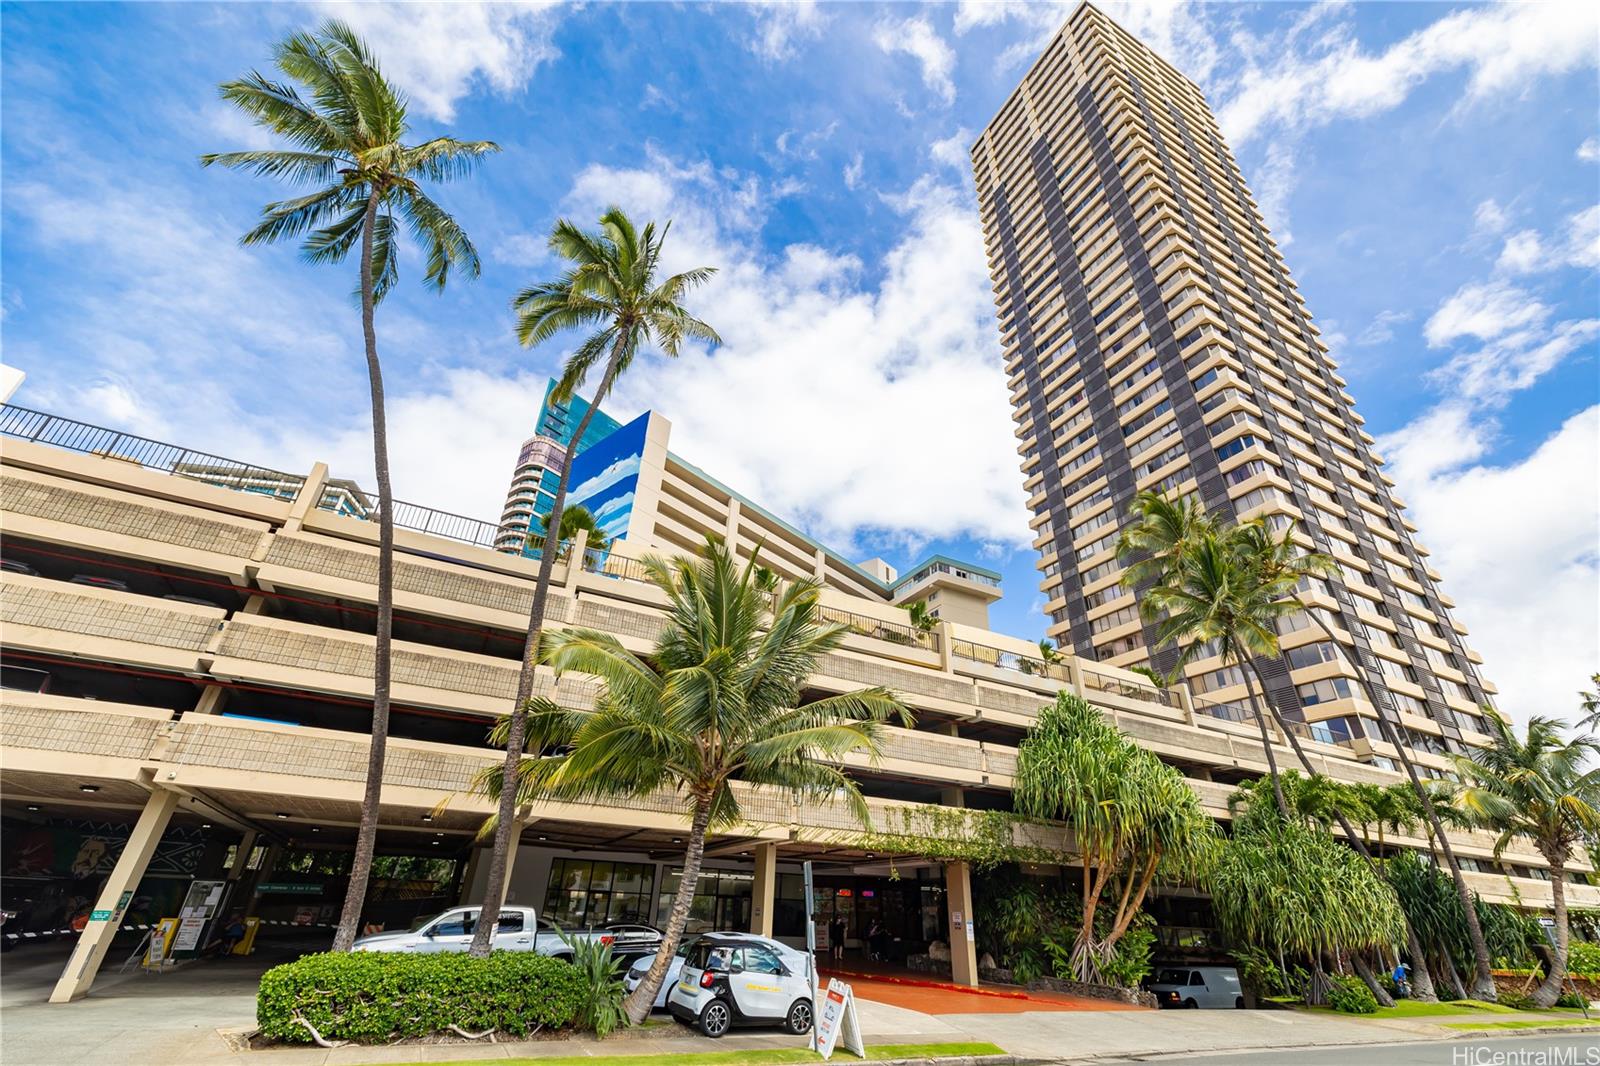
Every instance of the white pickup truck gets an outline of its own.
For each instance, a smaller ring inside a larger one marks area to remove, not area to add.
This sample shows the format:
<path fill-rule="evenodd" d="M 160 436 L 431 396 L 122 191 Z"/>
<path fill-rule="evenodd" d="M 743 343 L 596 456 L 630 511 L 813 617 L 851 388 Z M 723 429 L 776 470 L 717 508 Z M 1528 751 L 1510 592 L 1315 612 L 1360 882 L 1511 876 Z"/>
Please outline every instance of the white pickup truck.
<path fill-rule="evenodd" d="M 465 952 L 471 944 L 480 911 L 479 907 L 455 907 L 424 921 L 412 930 L 372 934 L 358 939 L 353 946 L 354 951 L 383 952 Z M 534 908 L 508 905 L 502 907 L 492 946 L 493 950 L 533 951 L 550 957 L 571 958 L 572 948 L 549 922 L 539 919 Z M 566 931 L 571 939 L 595 938 L 602 944 L 614 944 L 615 934 L 604 931 Z"/>

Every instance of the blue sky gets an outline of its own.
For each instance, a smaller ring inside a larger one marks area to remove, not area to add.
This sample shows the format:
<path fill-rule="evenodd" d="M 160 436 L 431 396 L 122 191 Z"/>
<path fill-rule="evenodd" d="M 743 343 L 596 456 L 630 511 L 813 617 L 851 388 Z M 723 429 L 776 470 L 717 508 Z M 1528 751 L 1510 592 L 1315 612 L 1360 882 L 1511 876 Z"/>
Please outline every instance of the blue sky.
<path fill-rule="evenodd" d="M 966 150 L 1070 8 L 1058 5 L 115 5 L 4 4 L 0 57 L 3 354 L 30 375 L 16 402 L 287 469 L 327 460 L 337 472 L 370 481 L 353 271 L 304 266 L 290 248 L 240 249 L 234 242 L 281 187 L 196 166 L 199 153 L 262 144 L 262 135 L 216 100 L 216 83 L 266 64 L 275 39 L 333 13 L 357 25 L 410 96 L 415 139 L 446 131 L 504 145 L 476 179 L 439 192 L 473 236 L 485 263 L 481 280 L 426 294 L 415 253 L 379 317 L 400 497 L 492 519 L 560 346 L 519 350 L 505 305 L 515 289 L 552 273 L 542 237 L 559 214 L 590 220 L 606 202 L 674 221 L 672 263 L 723 268 L 698 307 L 729 341 L 722 350 L 637 367 L 611 406 L 623 417 L 652 406 L 674 422 L 673 449 L 722 480 L 860 558 L 880 553 L 902 565 L 935 550 L 987 563 L 1007 577 L 995 626 L 1031 638 L 1043 628 Z M 1569 712 L 1571 691 L 1600 664 L 1598 267 L 1600 263 L 1600 114 L 1594 5 L 1144 4 L 1105 7 L 1203 85 L 1275 232 L 1479 649 L 1514 713 Z"/>

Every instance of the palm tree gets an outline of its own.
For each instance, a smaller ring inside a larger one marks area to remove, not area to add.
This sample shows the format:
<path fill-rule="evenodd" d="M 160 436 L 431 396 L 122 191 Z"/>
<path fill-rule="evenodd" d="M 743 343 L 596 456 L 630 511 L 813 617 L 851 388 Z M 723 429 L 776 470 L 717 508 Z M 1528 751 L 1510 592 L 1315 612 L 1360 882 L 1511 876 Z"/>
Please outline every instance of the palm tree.
<path fill-rule="evenodd" d="M 605 551 L 611 544 L 599 526 L 594 516 L 587 508 L 579 504 L 564 508 L 561 520 L 558 543 L 570 543 L 581 532 L 585 534 L 586 550 Z M 537 538 L 541 544 L 548 540 L 550 525 L 550 514 L 540 515 L 540 532 L 536 534 L 530 531 L 525 541 L 529 548 L 533 547 Z"/>
<path fill-rule="evenodd" d="M 753 788 L 780 788 L 814 803 L 844 799 L 866 821 L 866 805 L 854 783 L 832 763 L 855 750 L 877 756 L 882 723 L 894 717 L 911 724 L 901 701 L 883 688 L 869 688 L 801 704 L 800 696 L 818 658 L 841 643 L 845 626 L 819 622 L 819 582 L 807 579 L 783 585 L 773 597 L 761 591 L 755 559 L 741 566 L 719 538 L 712 536 L 697 557 L 644 560 L 649 579 L 668 597 L 668 621 L 648 660 L 634 655 L 608 634 L 582 630 L 553 631 L 543 638 L 543 658 L 559 672 L 571 670 L 599 677 L 605 686 L 593 712 L 572 711 L 544 699 L 530 701 L 527 713 L 529 749 L 540 754 L 519 760 L 509 789 L 502 766 L 491 766 L 478 777 L 475 788 L 493 798 L 510 796 L 517 805 L 548 798 L 571 802 L 641 798 L 671 790 L 686 799 L 691 821 L 682 874 L 656 960 L 625 1006 L 635 1025 L 647 1017 L 688 918 L 709 831 L 736 827 L 743 820 L 734 781 Z M 512 727 L 508 720 L 495 728 L 503 742 Z"/>
<path fill-rule="evenodd" d="M 905 606 L 911 626 L 920 632 L 930 632 L 938 626 L 938 616 L 931 611 L 925 601 L 916 601 Z"/>
<path fill-rule="evenodd" d="M 1269 730 L 1250 675 L 1242 673 L 1255 656 L 1277 652 L 1276 620 L 1289 612 L 1271 588 L 1261 588 L 1258 571 L 1243 564 L 1228 534 L 1208 522 L 1201 522 L 1188 538 L 1174 544 L 1161 565 L 1158 582 L 1149 588 L 1140 604 L 1141 613 L 1157 622 L 1155 647 L 1178 644 L 1181 648 L 1172 672 L 1177 675 L 1187 663 L 1214 649 L 1224 665 L 1240 669 L 1254 718 L 1258 724 L 1277 808 L 1286 821 L 1292 816 L 1285 800 Z"/>
<path fill-rule="evenodd" d="M 542 549 L 518 683 L 506 737 L 505 774 L 513 774 L 524 752 L 526 716 L 558 542 L 554 534 L 562 528 L 573 455 L 579 449 L 594 413 L 641 350 L 653 344 L 668 357 L 676 357 L 686 339 L 721 343 L 712 327 L 689 314 L 679 303 L 685 293 L 709 279 L 715 268 L 697 268 L 658 280 L 660 261 L 670 222 L 658 232 L 653 221 L 639 231 L 621 208 L 613 206 L 600 216 L 598 232 L 585 232 L 566 219 L 558 220 L 549 237 L 550 251 L 574 265 L 555 280 L 538 284 L 521 291 L 513 300 L 518 340 L 526 347 L 534 347 L 568 330 L 594 328 L 567 358 L 551 399 L 561 403 L 571 399 L 593 369 L 603 362 L 601 379 L 566 448 Z M 481 914 L 470 950 L 473 955 L 487 956 L 503 899 L 503 885 L 513 829 L 512 789 L 501 798 Z"/>
<path fill-rule="evenodd" d="M 1299 600 L 1299 591 L 1305 579 L 1333 573 L 1338 568 L 1328 556 L 1301 553 L 1292 538 L 1292 527 L 1276 537 L 1264 523 L 1256 522 L 1239 525 L 1238 548 L 1241 554 L 1264 574 L 1263 583 L 1278 588 L 1330 644 L 1344 648 L 1317 610 Z M 1426 817 L 1434 840 L 1446 862 L 1459 897 L 1475 962 L 1472 997 L 1492 1003 L 1496 997 L 1490 954 L 1470 891 L 1437 810 L 1394 724 L 1381 714 L 1377 720 L 1380 731 L 1394 748 L 1416 798 L 1418 810 Z M 1372 707 L 1382 707 L 1360 670 L 1356 682 Z M 1303 766 L 1311 767 L 1293 731 L 1284 731 Z M 1252 669 L 1260 676 L 1259 667 L 1252 662 Z"/>
<path fill-rule="evenodd" d="M 476 250 L 458 223 L 423 190 L 422 181 L 445 182 L 469 174 L 481 157 L 499 150 L 493 142 L 440 137 L 409 146 L 406 101 L 381 74 L 375 58 L 360 38 L 343 22 L 327 21 L 313 33 L 294 33 L 274 48 L 274 62 L 288 81 L 279 84 L 257 72 L 221 85 L 221 95 L 264 128 L 286 140 L 288 148 L 207 154 L 200 161 L 311 187 L 309 193 L 265 206 L 261 223 L 242 237 L 244 246 L 301 238 L 301 255 L 311 263 L 342 263 L 359 244 L 359 297 L 370 390 L 375 474 L 378 487 L 379 553 L 372 734 L 364 795 L 349 885 L 333 947 L 348 951 L 358 930 L 374 848 L 388 729 L 393 585 L 393 515 L 383 383 L 374 323 L 375 308 L 397 280 L 400 260 L 397 216 L 426 251 L 425 282 L 442 291 L 453 269 L 476 278 L 480 269 Z"/>
<path fill-rule="evenodd" d="M 1578 696 L 1583 715 L 1578 724 L 1578 728 L 1593 733 L 1600 725 L 1600 671 L 1590 676 L 1591 688 L 1579 691 Z"/>
<path fill-rule="evenodd" d="M 1494 852 L 1497 859 L 1516 836 L 1528 837 L 1548 863 L 1555 924 L 1554 963 L 1532 998 L 1541 1007 L 1551 1007 L 1560 995 L 1566 977 L 1569 935 L 1565 890 L 1565 867 L 1574 847 L 1600 830 L 1600 767 L 1585 769 L 1585 763 L 1600 752 L 1600 744 L 1588 737 L 1564 739 L 1565 722 L 1537 715 L 1530 720 L 1522 737 L 1496 712 L 1487 716 L 1493 744 L 1451 759 L 1462 780 L 1454 802 L 1474 823 L 1498 831 Z"/>

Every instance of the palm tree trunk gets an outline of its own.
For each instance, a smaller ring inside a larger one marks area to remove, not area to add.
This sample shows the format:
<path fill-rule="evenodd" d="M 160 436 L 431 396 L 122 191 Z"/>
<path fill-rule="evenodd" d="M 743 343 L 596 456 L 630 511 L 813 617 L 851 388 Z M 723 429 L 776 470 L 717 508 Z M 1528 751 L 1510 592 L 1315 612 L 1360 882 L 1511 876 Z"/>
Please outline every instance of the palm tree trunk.
<path fill-rule="evenodd" d="M 1273 751 L 1265 716 L 1262 712 L 1249 674 L 1246 678 L 1247 695 L 1260 731 L 1276 804 L 1280 814 L 1285 822 L 1290 821 L 1290 813 L 1282 789 L 1275 755 Z"/>
<path fill-rule="evenodd" d="M 1475 969 L 1472 998 L 1488 1002 L 1496 1002 L 1496 992 L 1492 974 L 1492 962 L 1470 890 L 1466 883 L 1452 848 L 1405 746 L 1401 744 L 1394 726 L 1380 715 L 1378 722 L 1380 730 L 1395 749 L 1444 857 L 1463 907 L 1469 940 L 1473 950 Z M 1305 614 L 1329 642 L 1339 646 L 1338 640 L 1312 609 L 1301 604 Z M 1356 681 L 1375 710 L 1380 706 L 1363 676 Z"/>
<path fill-rule="evenodd" d="M 1394 1000 L 1376 978 L 1371 968 L 1363 957 L 1360 952 L 1352 951 L 1349 955 L 1351 966 L 1360 980 L 1369 988 L 1380 1007 L 1394 1007 Z"/>
<path fill-rule="evenodd" d="M 393 506 L 388 456 L 383 382 L 376 341 L 374 314 L 375 305 L 372 258 L 379 194 L 376 190 L 368 198 L 363 226 L 360 277 L 363 332 L 371 398 L 375 474 L 378 488 L 379 528 L 378 591 L 374 659 L 374 695 L 369 757 L 350 877 L 332 950 L 349 951 L 359 931 L 374 849 L 379 813 L 389 719 L 393 582 Z"/>
<path fill-rule="evenodd" d="M 682 875 L 659 949 L 651 966 L 644 978 L 625 1002 L 624 1008 L 632 1025 L 642 1024 L 651 1012 L 655 999 L 679 944 L 692 904 L 704 855 L 705 839 L 711 813 L 711 796 L 696 796 Z"/>
<path fill-rule="evenodd" d="M 526 732 L 526 706 L 531 696 L 551 579 L 560 541 L 560 528 L 568 491 L 572 461 L 593 416 L 616 377 L 623 352 L 623 338 L 621 334 L 608 359 L 601 383 L 576 427 L 567 447 L 543 545 L 507 739 L 505 762 L 490 864 L 482 900 L 480 918 L 468 953 L 483 958 L 491 951 L 491 935 L 503 904 L 503 887 L 513 828 L 520 763 L 523 757 Z"/>
<path fill-rule="evenodd" d="M 1420 941 L 1408 917 L 1406 921 L 1407 949 L 1411 959 L 1410 974 L 1411 998 L 1424 1002 L 1437 1002 L 1438 998 L 1428 963 Z"/>
<path fill-rule="evenodd" d="M 1545 852 L 1550 868 L 1553 908 L 1555 922 L 1553 963 L 1544 980 L 1532 995 L 1534 1002 L 1541 1007 L 1552 1007 L 1561 994 L 1566 980 L 1569 946 L 1568 918 L 1564 887 L 1565 879 L 1565 854 Z"/>
<path fill-rule="evenodd" d="M 1442 946 L 1439 958 L 1447 981 L 1452 990 L 1452 998 L 1456 1000 L 1462 1000 L 1475 997 L 1469 997 L 1468 993 L 1453 959 L 1449 955 L 1448 946 Z"/>

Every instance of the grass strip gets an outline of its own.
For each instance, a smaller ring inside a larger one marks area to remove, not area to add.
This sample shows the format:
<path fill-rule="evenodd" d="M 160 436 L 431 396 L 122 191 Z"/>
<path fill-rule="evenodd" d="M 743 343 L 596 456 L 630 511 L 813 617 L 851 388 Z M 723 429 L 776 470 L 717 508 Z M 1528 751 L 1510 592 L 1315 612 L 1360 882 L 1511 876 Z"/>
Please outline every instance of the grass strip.
<path fill-rule="evenodd" d="M 1564 1019 L 1558 1018 L 1472 1023 L 1446 1023 L 1441 1027 L 1456 1030 L 1505 1030 L 1538 1029 L 1551 1027 L 1593 1025 L 1600 1024 L 1600 1020 L 1594 1020 L 1578 1018 Z"/>

